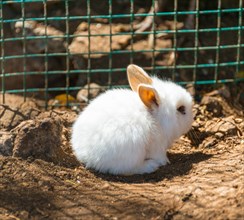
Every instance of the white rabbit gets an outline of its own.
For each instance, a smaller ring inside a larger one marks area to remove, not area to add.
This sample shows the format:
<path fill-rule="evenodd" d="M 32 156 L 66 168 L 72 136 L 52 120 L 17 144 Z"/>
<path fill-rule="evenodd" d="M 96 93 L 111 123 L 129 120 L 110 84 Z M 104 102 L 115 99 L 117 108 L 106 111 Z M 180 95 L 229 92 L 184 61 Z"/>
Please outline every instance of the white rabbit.
<path fill-rule="evenodd" d="M 127 75 L 132 90 L 126 89 L 118 89 L 110 90 L 102 94 L 93 100 L 78 117 L 73 126 L 71 142 L 74 153 L 79 161 L 85 164 L 86 168 L 91 168 L 103 173 L 120 174 L 125 175 L 149 173 L 153 172 L 161 166 L 166 165 L 169 161 L 166 154 L 167 149 L 172 145 L 173 141 L 189 130 L 193 121 L 192 107 L 193 103 L 191 95 L 183 88 L 170 81 L 163 81 L 155 77 L 150 78 L 146 72 L 141 68 L 135 65 L 129 65 L 127 68 Z"/>

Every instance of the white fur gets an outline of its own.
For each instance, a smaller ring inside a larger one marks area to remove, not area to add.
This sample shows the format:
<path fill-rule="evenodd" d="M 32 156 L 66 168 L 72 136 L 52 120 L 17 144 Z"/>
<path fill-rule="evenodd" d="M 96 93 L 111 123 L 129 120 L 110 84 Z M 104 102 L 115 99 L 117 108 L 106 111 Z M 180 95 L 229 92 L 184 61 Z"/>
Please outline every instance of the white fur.
<path fill-rule="evenodd" d="M 84 163 L 87 168 L 92 168 L 100 172 L 106 173 L 127 175 L 134 174 L 150 173 L 169 162 L 166 153 L 167 149 L 172 145 L 173 141 L 189 130 L 193 121 L 192 106 L 192 99 L 189 93 L 181 87 L 169 81 L 162 81 L 154 76 L 152 85 L 159 94 L 160 100 L 159 106 L 154 108 L 153 110 L 149 110 L 142 102 L 137 93 L 126 89 L 117 89 L 108 91 L 102 94 L 92 101 L 79 116 L 73 126 L 72 136 L 71 140 L 74 153 L 80 162 Z M 183 115 L 176 110 L 181 105 L 186 106 L 186 114 Z"/>

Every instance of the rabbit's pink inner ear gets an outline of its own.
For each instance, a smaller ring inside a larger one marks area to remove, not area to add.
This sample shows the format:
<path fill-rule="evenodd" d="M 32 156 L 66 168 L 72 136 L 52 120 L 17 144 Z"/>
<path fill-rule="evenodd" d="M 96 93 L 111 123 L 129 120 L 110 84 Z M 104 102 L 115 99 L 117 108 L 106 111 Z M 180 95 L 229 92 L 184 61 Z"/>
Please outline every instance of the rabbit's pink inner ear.
<path fill-rule="evenodd" d="M 138 87 L 138 92 L 139 96 L 142 101 L 148 108 L 152 109 L 154 107 L 159 105 L 159 97 L 157 92 L 152 86 L 143 84 L 140 84 Z"/>
<path fill-rule="evenodd" d="M 143 69 L 136 65 L 135 65 L 132 64 L 127 67 L 127 75 L 130 86 L 133 91 L 137 91 L 139 84 L 145 84 L 150 85 L 152 84 L 152 80 L 149 76 Z"/>

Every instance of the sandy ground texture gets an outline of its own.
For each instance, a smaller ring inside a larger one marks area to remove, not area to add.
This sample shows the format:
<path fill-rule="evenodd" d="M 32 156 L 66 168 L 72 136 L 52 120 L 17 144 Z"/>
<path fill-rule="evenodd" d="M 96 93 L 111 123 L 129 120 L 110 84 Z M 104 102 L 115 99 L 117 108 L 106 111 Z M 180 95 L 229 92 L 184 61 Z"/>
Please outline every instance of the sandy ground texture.
<path fill-rule="evenodd" d="M 73 156 L 69 142 L 70 138 L 70 129 L 77 116 L 77 112 L 66 109 L 56 109 L 45 111 L 40 107 L 46 105 L 42 101 L 29 98 L 23 104 L 23 97 L 6 94 L 4 104 L 0 93 L 0 220 L 29 219 L 169 219 L 244 219 L 244 155 L 244 120 L 243 116 L 244 94 L 242 85 L 227 88 L 223 87 L 213 91 L 213 86 L 196 86 L 196 95 L 201 102 L 195 105 L 196 118 L 191 132 L 175 143 L 168 153 L 171 164 L 163 167 L 149 175 L 120 176 L 104 175 L 84 168 Z M 125 71 L 117 72 L 110 77 L 110 74 L 101 74 L 100 69 L 107 69 L 110 62 L 110 50 L 147 50 L 133 55 L 133 62 L 148 67 L 152 66 L 152 61 L 158 66 L 170 66 L 175 64 L 193 65 L 195 61 L 195 51 L 178 51 L 177 56 L 167 51 L 145 52 L 153 49 L 172 48 L 174 44 L 174 35 L 155 34 L 155 39 L 150 35 L 133 35 L 123 34 L 131 30 L 131 18 L 112 19 L 111 27 L 109 19 L 93 19 L 90 27 L 79 19 L 69 21 L 69 28 L 65 21 L 48 21 L 48 28 L 42 22 L 30 21 L 3 24 L 4 38 L 21 37 L 24 31 L 28 37 L 41 37 L 48 35 L 48 39 L 31 40 L 24 46 L 22 41 L 6 41 L 0 47 L 5 52 L 5 56 L 21 55 L 25 46 L 27 54 L 61 53 L 69 50 L 70 57 L 50 56 L 46 66 L 44 57 L 26 57 L 22 59 L 6 59 L 3 64 L 6 73 L 14 74 L 4 79 L 5 89 L 23 89 L 23 82 L 27 83 L 25 88 L 45 88 L 47 83 L 50 88 L 67 87 L 67 78 L 66 74 L 51 74 L 46 79 L 46 71 L 87 70 L 88 66 L 87 48 L 90 40 L 90 68 L 97 71 L 90 75 L 90 82 L 96 83 L 89 98 L 93 98 L 108 85 L 127 85 Z M 179 16 L 179 22 L 174 23 L 172 16 L 156 18 L 155 31 L 181 29 L 184 24 L 185 16 Z M 194 77 L 192 69 L 183 69 L 174 73 L 170 68 L 157 74 L 164 78 L 172 78 L 176 81 L 192 81 Z M 219 67 L 218 79 L 237 79 L 242 76 L 243 66 L 237 74 L 235 65 Z M 125 68 L 131 61 L 131 54 L 117 53 L 112 56 L 112 68 L 117 69 Z M 64 16 L 66 10 L 61 1 L 48 1 L 48 17 Z M 216 45 L 217 36 L 215 32 L 199 32 L 199 46 L 207 47 Z M 216 50 L 200 50 L 196 59 L 199 64 L 210 64 L 216 61 Z M 22 15 L 20 4 L 4 5 L 4 19 L 19 19 Z M 219 63 L 236 62 L 237 48 L 228 48 L 219 50 Z M 218 19 L 216 15 L 199 15 L 199 29 L 216 28 Z M 84 16 L 88 12 L 84 1 L 71 1 L 69 16 Z M 91 0 L 91 15 L 106 15 L 109 11 L 107 1 L 96 2 Z M 220 35 L 220 45 L 235 45 L 239 36 L 237 31 L 231 30 Z M 226 13 L 221 18 L 221 27 L 232 27 L 238 25 L 239 13 Z M 26 4 L 25 13 L 30 17 L 43 17 L 43 4 Z M 202 68 L 197 71 L 196 80 L 215 80 L 215 68 Z M 87 74 L 70 74 L 70 86 L 84 87 L 87 83 Z M 114 1 L 112 12 L 118 14 L 130 13 L 129 1 Z M 135 1 L 135 13 L 147 13 L 151 6 L 150 1 Z M 195 47 L 195 34 L 189 33 L 177 37 L 184 37 L 185 42 L 177 47 Z M 63 37 L 69 29 L 69 34 L 88 35 L 89 31 L 95 35 L 113 34 L 112 36 L 82 37 L 67 38 Z M 47 97 L 50 105 L 53 98 L 59 95 L 59 91 L 46 94 L 28 94 L 29 97 Z M 199 9 L 216 9 L 218 1 L 202 1 Z M 77 100 L 85 102 L 88 98 L 87 89 L 77 94 Z M 189 10 L 188 1 L 179 1 L 180 10 Z M 133 28 L 143 21 L 143 17 L 134 17 Z M 167 9 L 173 11 L 173 1 L 168 1 Z M 15 75 L 24 71 L 37 73 L 30 75 Z M 223 9 L 231 6 L 222 1 Z M 237 1 L 233 1 L 233 9 L 238 7 Z M 240 60 L 243 60 L 243 53 L 240 53 Z M 0 77 L 0 89 L 3 84 Z M 70 94 L 75 97 L 77 92 Z M 243 43 L 244 35 L 240 39 Z"/>
<path fill-rule="evenodd" d="M 78 114 L 70 110 L 54 110 L 44 111 L 39 108 L 36 100 L 29 99 L 23 104 L 21 98 L 11 95 L 7 97 L 8 102 L 0 106 L 0 199 L 0 219 L 129 219 L 244 219 L 244 165 L 243 161 L 244 141 L 243 137 L 244 127 L 243 113 L 228 103 L 222 95 L 221 90 L 217 90 L 204 96 L 201 103 L 195 105 L 196 118 L 191 132 L 177 141 L 168 153 L 171 163 L 148 175 L 116 176 L 101 174 L 86 169 L 76 161 L 72 154 L 69 142 L 71 126 Z"/>

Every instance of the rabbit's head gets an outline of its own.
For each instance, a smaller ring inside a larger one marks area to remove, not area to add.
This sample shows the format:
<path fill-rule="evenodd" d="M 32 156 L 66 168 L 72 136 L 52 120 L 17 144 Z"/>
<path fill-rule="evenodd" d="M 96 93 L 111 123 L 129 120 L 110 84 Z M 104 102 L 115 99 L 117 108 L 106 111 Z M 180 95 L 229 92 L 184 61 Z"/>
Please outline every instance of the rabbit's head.
<path fill-rule="evenodd" d="M 193 114 L 192 110 L 193 102 L 191 95 L 182 87 L 172 82 L 168 81 L 163 81 L 156 77 L 151 77 L 141 68 L 135 65 L 129 65 L 127 69 L 127 74 L 130 86 L 133 91 L 137 92 L 141 100 L 145 106 L 151 113 L 155 119 L 155 123 L 159 124 L 161 128 L 163 133 L 165 133 L 170 142 L 178 138 L 183 134 L 187 132 L 191 127 L 193 120 Z"/>

